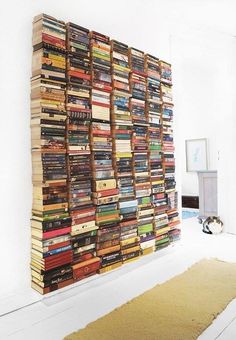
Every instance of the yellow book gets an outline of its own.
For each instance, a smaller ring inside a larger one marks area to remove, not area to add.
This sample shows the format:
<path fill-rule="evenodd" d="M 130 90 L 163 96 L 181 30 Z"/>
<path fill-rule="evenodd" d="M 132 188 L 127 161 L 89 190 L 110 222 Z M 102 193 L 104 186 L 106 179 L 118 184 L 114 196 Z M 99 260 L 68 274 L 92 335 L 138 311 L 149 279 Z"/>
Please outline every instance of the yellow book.
<path fill-rule="evenodd" d="M 135 246 L 127 249 L 121 250 L 121 254 L 124 255 L 134 252 L 139 251 L 140 250 L 140 246 L 138 245 L 139 246 Z"/>
<path fill-rule="evenodd" d="M 106 180 L 98 180 L 94 182 L 95 188 L 96 191 L 100 191 L 104 190 L 115 189 L 116 187 L 116 180 L 114 179 L 108 179 Z"/>
<path fill-rule="evenodd" d="M 140 241 L 140 237 L 136 236 L 138 237 L 133 237 L 129 239 L 125 240 L 121 240 L 120 242 L 121 246 L 125 246 L 130 244 L 135 243 Z"/>
<path fill-rule="evenodd" d="M 109 266 L 103 267 L 105 268 L 100 268 L 99 271 L 100 274 L 113 270 L 120 267 L 122 264 L 122 262 L 118 262 Z"/>
<path fill-rule="evenodd" d="M 115 64 L 113 64 L 114 69 L 120 70 L 121 71 L 130 72 L 130 68 L 125 67 Z"/>
<path fill-rule="evenodd" d="M 132 158 L 132 153 L 126 153 L 116 152 L 116 159 L 119 160 L 121 158 Z"/>

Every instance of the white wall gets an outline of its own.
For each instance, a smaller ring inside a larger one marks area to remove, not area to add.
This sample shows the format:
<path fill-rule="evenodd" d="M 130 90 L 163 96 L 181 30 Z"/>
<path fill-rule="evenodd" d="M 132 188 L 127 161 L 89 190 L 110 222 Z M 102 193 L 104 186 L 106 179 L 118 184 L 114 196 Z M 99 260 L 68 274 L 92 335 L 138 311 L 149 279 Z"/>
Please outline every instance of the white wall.
<path fill-rule="evenodd" d="M 218 158 L 220 138 L 219 137 L 219 118 L 222 113 L 222 108 L 220 104 L 220 99 L 225 100 L 222 96 L 224 73 L 221 69 L 222 57 L 222 38 L 224 42 L 225 37 L 204 36 L 196 32 L 192 32 L 192 37 L 187 36 L 175 36 L 172 40 L 173 42 L 172 47 L 175 54 L 173 57 L 176 71 L 177 85 L 175 100 L 177 109 L 181 123 L 181 132 L 180 136 L 181 150 L 181 168 L 182 190 L 182 195 L 198 195 L 198 180 L 196 172 L 186 172 L 186 165 L 185 140 L 190 139 L 207 138 L 208 148 L 208 170 L 217 170 L 218 166 Z"/>
<path fill-rule="evenodd" d="M 218 85 L 214 86 L 215 81 L 220 81 L 221 75 L 216 73 L 216 65 L 219 60 L 211 67 L 211 56 L 215 57 L 216 52 L 210 52 L 206 43 L 201 50 L 195 43 L 194 29 L 186 38 L 186 28 L 181 23 L 181 12 L 177 11 L 172 2 L 151 1 L 145 2 L 138 0 L 113 2 L 106 0 L 95 1 L 69 0 L 65 1 L 47 0 L 35 1 L 27 0 L 22 2 L 10 0 L 1 4 L 1 25 L 0 46 L 2 47 L 0 55 L 2 68 L 1 73 L 1 120 L 0 129 L 1 163 L 0 171 L 1 189 L 0 214 L 1 218 L 0 237 L 1 244 L 0 251 L 1 272 L 0 289 L 0 295 L 30 286 L 30 227 L 31 205 L 31 170 L 30 147 L 30 80 L 32 47 L 31 43 L 32 21 L 33 16 L 43 12 L 66 21 L 70 21 L 105 34 L 173 63 L 175 100 L 176 131 L 176 152 L 178 169 L 183 168 L 183 142 L 185 138 L 205 137 L 207 132 L 204 127 L 206 115 L 211 114 L 211 123 L 214 119 L 213 112 L 220 113 L 224 112 L 215 96 L 219 94 Z M 204 101 L 203 106 L 199 101 L 205 93 L 213 85 L 214 90 Z M 211 166 L 215 167 L 215 152 L 212 148 L 211 155 Z M 202 129 L 202 134 L 192 132 L 196 126 Z M 180 186 L 180 174 L 179 169 L 177 175 L 178 186 Z M 194 180 L 190 178 L 186 181 L 190 183 Z M 224 58 L 228 58 L 226 49 Z M 207 64 L 203 63 L 207 58 Z"/>
<path fill-rule="evenodd" d="M 224 223 L 225 232 L 236 234 L 235 204 L 236 190 L 236 183 L 235 179 L 236 171 L 236 90 L 235 86 L 236 72 L 236 65 L 235 61 L 236 51 L 236 39 L 234 39 L 234 43 L 229 47 L 228 52 L 231 58 L 228 59 L 222 58 L 221 66 L 227 75 L 227 79 L 222 82 L 223 88 L 223 97 L 221 103 L 222 109 L 222 113 L 219 118 L 219 127 L 218 134 L 220 149 L 219 157 L 218 186 L 218 204 L 219 214 Z"/>
<path fill-rule="evenodd" d="M 148 20 L 144 19 L 147 12 L 141 1 L 121 1 L 115 5 L 116 15 L 110 1 L 94 1 L 70 0 L 58 2 L 54 0 L 34 1 L 15 1 L 8 0 L 0 11 L 1 15 L 1 27 L 0 44 L 2 48 L 0 56 L 2 65 L 1 74 L 1 120 L 0 129 L 1 163 L 0 171 L 1 191 L 0 214 L 1 218 L 0 239 L 1 244 L 0 251 L 1 272 L 0 289 L 0 295 L 18 289 L 30 286 L 30 228 L 31 206 L 31 169 L 30 136 L 30 81 L 32 48 L 31 44 L 33 16 L 43 12 L 65 21 L 70 21 L 105 34 L 121 41 L 167 60 L 170 58 L 169 32 L 163 27 L 161 22 L 157 24 L 153 22 L 148 26 Z M 136 16 L 137 22 L 144 23 L 135 27 L 130 18 L 130 13 Z"/>
<path fill-rule="evenodd" d="M 178 146 L 180 151 L 179 168 L 181 175 L 181 190 L 183 195 L 198 195 L 198 181 L 196 173 L 187 173 L 185 162 L 185 139 L 208 138 L 208 144 L 209 170 L 218 170 L 218 213 L 224 224 L 224 230 L 229 233 L 236 234 L 235 212 L 235 203 L 236 183 L 235 179 L 236 169 L 236 92 L 235 84 L 236 72 L 235 56 L 236 52 L 236 39 L 227 35 L 196 31 L 186 32 L 173 35 L 171 47 L 172 51 L 173 69 L 175 73 L 176 88 L 174 86 L 175 100 L 175 108 L 178 120 Z"/>

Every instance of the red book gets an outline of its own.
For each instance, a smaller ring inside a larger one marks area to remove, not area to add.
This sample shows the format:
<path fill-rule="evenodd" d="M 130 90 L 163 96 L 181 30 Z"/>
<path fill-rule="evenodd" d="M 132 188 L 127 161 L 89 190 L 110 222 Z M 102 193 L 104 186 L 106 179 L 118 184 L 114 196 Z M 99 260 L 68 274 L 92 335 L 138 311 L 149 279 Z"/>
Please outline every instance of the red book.
<path fill-rule="evenodd" d="M 56 244 L 50 245 L 47 247 L 48 251 L 63 247 L 70 245 L 70 240 L 62 242 Z"/>
<path fill-rule="evenodd" d="M 71 232 L 71 227 L 67 227 L 59 229 L 58 229 L 51 231 L 44 232 L 42 236 L 43 240 L 55 237 L 62 235 L 63 235 L 67 234 Z"/>
<path fill-rule="evenodd" d="M 171 166 L 175 165 L 175 162 L 164 162 L 164 165 L 167 166 Z"/>
<path fill-rule="evenodd" d="M 133 225 L 134 229 L 137 225 L 137 220 L 128 220 L 130 221 L 120 222 L 119 226 L 120 224 L 121 229 L 124 227 L 131 226 L 131 229 Z"/>
<path fill-rule="evenodd" d="M 101 91 L 101 89 L 107 92 L 111 92 L 112 91 L 112 87 L 108 85 L 106 85 L 99 83 L 94 82 L 93 84 L 94 88 L 100 89 Z"/>
<path fill-rule="evenodd" d="M 44 262 L 46 265 L 46 263 L 50 264 L 48 263 L 53 263 L 57 261 L 57 263 L 60 259 L 69 258 L 72 254 L 72 250 L 68 250 L 57 254 L 52 255 L 48 257 L 44 258 Z"/>
<path fill-rule="evenodd" d="M 80 263 L 91 259 L 94 257 L 93 253 L 84 253 L 86 254 L 82 254 L 81 257 L 80 255 L 78 259 L 73 261 L 73 265 L 74 264 Z"/>
<path fill-rule="evenodd" d="M 84 223 L 95 220 L 95 215 L 91 215 L 93 216 L 84 217 L 84 218 L 73 219 L 72 224 L 73 225 L 81 224 Z"/>
<path fill-rule="evenodd" d="M 135 79 L 131 79 L 132 82 L 140 84 L 144 84 L 145 85 L 144 81 L 142 80 Z"/>
<path fill-rule="evenodd" d="M 114 131 L 116 132 L 114 133 L 120 134 L 124 133 L 125 134 L 130 134 L 131 136 L 132 132 L 133 131 L 127 130 L 123 130 L 119 129 Z"/>
<path fill-rule="evenodd" d="M 77 71 L 71 70 L 69 72 L 68 70 L 68 75 L 78 77 L 84 79 L 89 80 L 91 79 L 91 75 L 82 73 Z"/>
<path fill-rule="evenodd" d="M 77 216 L 77 218 L 84 214 L 92 212 L 90 213 L 95 214 L 96 208 L 94 207 L 89 207 L 91 208 L 84 209 L 80 209 L 77 211 L 71 212 L 71 216 L 72 218 L 76 218 Z"/>
<path fill-rule="evenodd" d="M 160 193 L 152 195 L 155 197 L 153 198 L 160 199 L 165 198 L 165 194 L 163 193 Z"/>
<path fill-rule="evenodd" d="M 97 198 L 109 196 L 115 195 L 119 194 L 119 189 L 115 189 L 117 188 L 113 189 L 110 189 L 101 191 L 96 193 L 97 194 Z"/>
<path fill-rule="evenodd" d="M 44 265 L 44 270 L 47 271 L 54 268 L 67 264 L 71 263 L 73 261 L 73 257 L 71 255 L 70 257 L 63 259 L 59 261 L 53 263 L 47 264 Z"/>
<path fill-rule="evenodd" d="M 147 74 L 143 72 L 135 70 L 132 70 L 132 73 L 135 74 L 145 77 L 147 77 Z"/>
<path fill-rule="evenodd" d="M 73 275 L 74 279 L 81 279 L 91 274 L 91 273 L 95 273 L 100 267 L 100 258 L 98 257 L 96 257 L 82 263 L 77 264 L 73 266 L 72 265 L 73 271 Z"/>
<path fill-rule="evenodd" d="M 109 130 L 92 130 L 92 135 L 97 135 L 97 136 L 101 135 L 105 135 L 110 136 L 111 135 L 111 131 Z"/>
<path fill-rule="evenodd" d="M 97 105 L 98 106 L 110 108 L 110 104 L 107 104 L 95 101 L 92 101 L 92 105 Z"/>
<path fill-rule="evenodd" d="M 42 40 L 47 43 L 53 45 L 54 45 L 60 48 L 65 49 L 65 41 L 59 38 L 54 37 L 49 35 L 45 33 L 42 33 Z"/>

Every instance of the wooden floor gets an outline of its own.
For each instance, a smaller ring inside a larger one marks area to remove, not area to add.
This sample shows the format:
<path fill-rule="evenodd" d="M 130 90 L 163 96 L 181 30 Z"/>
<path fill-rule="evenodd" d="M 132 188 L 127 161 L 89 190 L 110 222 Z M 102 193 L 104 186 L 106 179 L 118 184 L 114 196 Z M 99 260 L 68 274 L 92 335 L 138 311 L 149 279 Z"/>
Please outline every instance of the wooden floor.
<path fill-rule="evenodd" d="M 183 220 L 182 239 L 178 245 L 154 254 L 148 255 L 140 260 L 126 265 L 113 272 L 93 277 L 79 283 L 75 286 L 55 293 L 48 297 L 43 297 L 31 291 L 24 292 L 16 297 L 12 296 L 0 301 L 0 313 L 7 313 L 0 317 L 0 340 L 59 340 L 68 334 L 83 327 L 88 323 L 107 313 L 136 296 L 151 288 L 158 283 L 164 282 L 185 270 L 200 259 L 206 257 L 216 257 L 228 261 L 236 262 L 236 236 L 222 234 L 217 236 L 207 235 L 201 232 L 201 227 L 195 218 Z M 235 299 L 204 333 L 200 336 L 198 340 L 231 340 L 236 339 L 236 301 Z M 9 311 L 16 308 L 14 312 Z"/>

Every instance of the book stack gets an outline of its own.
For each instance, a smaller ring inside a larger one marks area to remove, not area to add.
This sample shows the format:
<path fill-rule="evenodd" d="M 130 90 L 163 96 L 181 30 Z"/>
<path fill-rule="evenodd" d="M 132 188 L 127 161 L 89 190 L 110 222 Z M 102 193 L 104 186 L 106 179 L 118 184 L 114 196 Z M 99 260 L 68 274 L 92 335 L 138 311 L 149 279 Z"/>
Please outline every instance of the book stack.
<path fill-rule="evenodd" d="M 180 223 L 178 211 L 178 193 L 175 191 L 173 191 L 167 194 L 168 200 L 168 205 L 169 209 L 167 212 L 168 216 L 169 226 L 170 229 L 169 234 L 170 242 L 174 242 L 179 240 L 181 232 L 178 226 L 179 226 Z"/>
<path fill-rule="evenodd" d="M 34 18 L 33 25 L 33 49 L 31 91 L 31 121 L 33 186 L 32 227 L 32 244 L 31 261 L 32 287 L 43 294 L 71 284 L 73 280 L 71 264 L 72 260 L 72 249 L 70 236 L 71 226 L 71 219 L 68 213 L 66 153 L 66 118 L 65 99 L 66 77 L 66 60 L 65 56 L 66 38 L 66 32 L 65 23 L 43 14 Z"/>
<path fill-rule="evenodd" d="M 172 75 L 171 64 L 167 63 L 168 62 L 162 61 L 160 59 L 159 63 L 160 67 L 161 74 L 160 72 L 160 77 L 162 84 L 164 84 L 172 86 Z"/>
<path fill-rule="evenodd" d="M 121 253 L 123 263 L 135 258 L 139 255 L 139 238 L 137 235 L 137 222 L 136 218 L 137 206 L 137 201 L 135 196 L 132 169 L 132 151 L 131 147 L 132 129 L 132 119 L 129 107 L 130 94 L 129 75 L 130 70 L 129 65 L 129 53 L 128 46 L 117 41 L 111 41 L 112 55 L 112 83 L 113 87 L 112 96 L 112 112 L 111 116 L 112 126 L 113 148 L 113 164 L 115 169 L 115 173 L 119 189 L 119 200 L 118 204 L 119 208 L 121 221 L 120 225 L 121 229 Z M 133 232 L 136 227 L 135 233 Z"/>
<path fill-rule="evenodd" d="M 135 192 L 138 205 L 138 210 L 137 214 L 138 222 L 138 235 L 140 238 L 140 248 L 143 255 L 152 252 L 154 248 L 153 217 L 154 210 L 152 206 L 151 197 L 151 187 L 149 163 L 148 127 L 148 121 L 145 108 L 146 92 L 145 54 L 141 51 L 131 48 L 129 50 L 129 58 L 131 70 L 130 81 L 132 98 L 130 100 L 130 107 L 133 124 L 132 146 L 133 154 L 133 173 L 135 185 Z"/>
<path fill-rule="evenodd" d="M 93 31 L 90 32 L 91 42 L 91 56 L 92 64 L 91 62 L 92 72 L 92 118 L 95 120 L 110 121 L 110 93 L 112 89 L 111 82 L 111 73 L 110 38 L 97 32 Z"/>
<path fill-rule="evenodd" d="M 160 68 L 161 74 L 161 98 L 163 102 L 171 105 L 173 104 L 172 91 L 172 77 L 171 66 L 170 64 L 163 61 L 159 61 Z"/>
<path fill-rule="evenodd" d="M 169 231 L 169 237 L 170 243 L 173 243 L 180 240 L 181 236 L 181 230 L 178 228 L 176 228 Z"/>
<path fill-rule="evenodd" d="M 162 116 L 163 138 L 163 163 L 165 178 L 165 190 L 168 203 L 167 213 L 168 217 L 168 224 L 170 229 L 169 234 L 170 241 L 178 240 L 180 236 L 180 230 L 176 228 L 180 223 L 178 215 L 177 206 L 177 195 L 176 191 L 175 170 L 174 144 L 173 139 L 173 109 L 172 86 L 172 80 L 171 65 L 165 62 L 160 61 L 161 77 L 161 86 L 162 108 Z"/>
<path fill-rule="evenodd" d="M 155 250 L 159 250 L 159 244 L 161 241 L 161 246 L 165 245 L 165 240 L 159 240 L 160 236 L 160 228 L 165 225 L 165 216 L 168 223 L 167 215 L 162 216 L 165 213 L 167 206 L 165 191 L 163 167 L 162 166 L 162 113 L 160 87 L 160 70 L 158 58 L 148 54 L 145 55 L 145 68 L 147 75 L 146 109 L 149 123 L 149 133 L 148 137 L 149 143 L 149 162 L 151 179 L 152 189 L 152 204 L 154 208 L 154 220 L 155 246 Z"/>
<path fill-rule="evenodd" d="M 130 47 L 129 52 L 129 56 L 131 72 L 130 77 L 130 82 L 132 97 L 130 100 L 130 107 L 132 118 L 134 124 L 138 124 L 142 126 L 146 126 L 147 121 L 146 120 L 145 108 L 146 90 L 146 81 L 145 64 L 144 66 L 145 60 L 145 56 L 144 52 L 138 50 Z"/>
<path fill-rule="evenodd" d="M 111 102 L 110 93 L 112 89 L 111 82 L 111 58 L 110 51 L 111 49 L 109 37 L 93 31 L 90 33 L 91 39 L 92 67 L 92 113 L 91 140 L 93 178 L 93 200 L 96 207 L 96 223 L 99 228 L 98 232 L 96 248 L 97 248 L 97 254 L 101 259 L 101 264 L 100 273 L 114 269 L 121 265 L 120 242 L 120 235 L 118 202 L 119 194 L 112 161 L 112 138 L 110 120 L 110 116 Z"/>
<path fill-rule="evenodd" d="M 160 213 L 157 215 L 155 215 L 155 250 L 157 251 L 169 245 L 170 243 L 169 232 L 170 230 L 168 217 L 167 213 L 163 212 L 164 213 Z"/>
<path fill-rule="evenodd" d="M 72 219 L 71 237 L 73 252 L 73 274 L 74 280 L 80 280 L 96 273 L 100 266 L 100 258 L 96 257 L 96 247 L 97 227 L 95 223 L 95 208 L 92 201 L 92 180 L 91 157 L 89 134 L 91 115 L 91 104 L 90 100 L 91 86 L 90 45 L 89 31 L 82 27 L 69 22 L 67 25 L 67 93 L 66 101 L 67 117 L 67 153 L 68 175 L 68 187 L 69 207 L 70 215 Z"/>
<path fill-rule="evenodd" d="M 114 171 L 112 165 L 112 146 L 111 129 L 110 124 L 96 121 L 91 123 L 91 143 L 93 175 L 93 201 L 96 206 L 96 225 L 99 227 L 96 246 L 97 250 L 97 254 L 101 259 L 101 273 L 116 268 L 121 264 L 120 247 L 120 237 L 119 216 L 119 212 L 117 203 L 119 198 L 116 180 L 114 177 Z"/>

